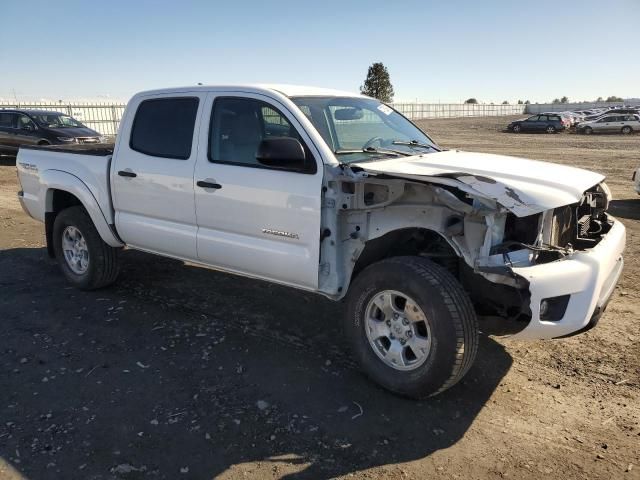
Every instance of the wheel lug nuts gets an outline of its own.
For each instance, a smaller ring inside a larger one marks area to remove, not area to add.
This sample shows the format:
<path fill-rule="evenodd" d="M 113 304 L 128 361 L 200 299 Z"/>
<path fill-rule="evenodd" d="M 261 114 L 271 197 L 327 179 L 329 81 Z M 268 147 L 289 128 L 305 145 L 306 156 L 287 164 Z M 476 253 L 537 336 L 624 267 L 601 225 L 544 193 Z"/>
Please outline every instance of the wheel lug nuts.
<path fill-rule="evenodd" d="M 406 342 L 406 341 L 405 339 L 401 339 L 400 342 L 403 346 Z"/>
<path fill-rule="evenodd" d="M 390 326 L 391 325 L 391 321 L 389 320 L 387 320 L 386 323 L 387 326 Z"/>
<path fill-rule="evenodd" d="M 400 316 L 396 313 L 394 313 L 393 316 L 394 319 L 398 319 L 399 317 Z"/>
<path fill-rule="evenodd" d="M 408 325 L 409 323 L 408 319 L 404 318 L 403 319 L 402 321 L 403 325 Z"/>
<path fill-rule="evenodd" d="M 407 333 L 407 334 L 408 337 L 412 337 L 413 335 L 413 333 L 410 329 Z"/>

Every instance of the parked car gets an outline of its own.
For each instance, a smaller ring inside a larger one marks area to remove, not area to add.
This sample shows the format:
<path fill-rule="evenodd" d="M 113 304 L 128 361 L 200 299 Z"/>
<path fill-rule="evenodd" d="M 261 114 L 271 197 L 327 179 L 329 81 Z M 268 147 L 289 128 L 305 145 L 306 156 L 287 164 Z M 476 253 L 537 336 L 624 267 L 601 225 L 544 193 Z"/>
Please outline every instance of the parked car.
<path fill-rule="evenodd" d="M 617 114 L 638 114 L 640 113 L 637 109 L 631 108 L 613 108 L 615 109 L 604 110 L 606 111 L 596 113 L 592 115 L 586 116 L 584 120 L 587 121 L 591 121 L 596 120 L 606 115 Z"/>
<path fill-rule="evenodd" d="M 640 166 L 639 168 L 635 170 L 632 177 L 632 181 L 634 182 L 634 188 L 637 193 L 640 194 Z"/>
<path fill-rule="evenodd" d="M 201 87 L 162 89 L 135 95 L 126 107 L 114 149 L 80 144 L 74 149 L 30 146 L 20 148 L 17 159 L 21 205 L 30 216 L 44 223 L 48 253 L 55 257 L 66 279 L 77 288 L 89 290 L 107 286 L 117 280 L 119 251 L 125 246 L 315 293 L 336 301 L 346 297 L 345 334 L 351 343 L 353 356 L 370 377 L 391 391 L 414 397 L 432 396 L 451 387 L 467 373 L 478 351 L 479 326 L 474 308 L 500 317 L 500 334 L 512 334 L 521 339 L 548 339 L 577 334 L 596 325 L 622 272 L 625 227 L 606 212 L 611 195 L 602 175 L 568 166 L 498 155 L 441 149 L 429 136 L 395 110 L 373 98 L 346 92 L 297 86 Z"/>
<path fill-rule="evenodd" d="M 575 121 L 575 118 L 571 113 L 567 112 L 543 112 L 542 115 L 553 116 L 560 116 L 561 120 L 565 126 L 565 128 L 568 128 L 574 125 Z"/>
<path fill-rule="evenodd" d="M 87 127 L 72 117 L 59 112 L 55 112 L 39 110 L 8 110 L 0 110 L 0 151 L 7 153 L 15 153 L 21 145 L 60 145 L 84 143 L 99 143 L 105 140 L 100 133 Z"/>
<path fill-rule="evenodd" d="M 526 119 L 512 122 L 507 126 L 507 129 L 515 133 L 526 132 L 538 132 L 555 133 L 564 130 L 569 127 L 568 121 L 564 119 L 558 114 L 542 114 L 540 115 L 534 115 Z"/>
<path fill-rule="evenodd" d="M 594 121 L 582 122 L 576 126 L 576 131 L 579 133 L 589 134 L 596 133 L 610 133 L 619 132 L 623 134 L 629 134 L 635 131 L 640 131 L 640 116 L 636 115 L 628 114 L 621 115 L 617 114 L 608 114 Z"/>

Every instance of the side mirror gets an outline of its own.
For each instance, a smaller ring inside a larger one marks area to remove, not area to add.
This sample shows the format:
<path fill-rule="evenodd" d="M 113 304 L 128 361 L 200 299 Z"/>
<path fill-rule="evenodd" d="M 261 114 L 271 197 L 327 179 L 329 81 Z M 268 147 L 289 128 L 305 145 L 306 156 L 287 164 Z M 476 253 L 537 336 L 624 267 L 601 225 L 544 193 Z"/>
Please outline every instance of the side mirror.
<path fill-rule="evenodd" d="M 303 147 L 297 139 L 289 137 L 274 137 L 268 138 L 261 141 L 258 147 L 256 158 L 260 164 L 271 167 L 279 168 L 304 170 L 305 165 L 306 155 Z"/>

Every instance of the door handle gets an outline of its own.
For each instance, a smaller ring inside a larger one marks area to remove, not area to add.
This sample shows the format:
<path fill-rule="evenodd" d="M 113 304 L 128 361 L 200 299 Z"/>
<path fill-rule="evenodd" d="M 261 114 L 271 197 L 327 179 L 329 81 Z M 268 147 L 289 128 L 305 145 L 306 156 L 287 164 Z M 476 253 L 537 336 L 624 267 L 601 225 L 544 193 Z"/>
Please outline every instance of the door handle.
<path fill-rule="evenodd" d="M 118 175 L 124 177 L 129 177 L 134 178 L 132 177 L 137 177 L 137 174 L 133 172 L 124 170 L 120 170 L 122 171 L 118 171 Z"/>
<path fill-rule="evenodd" d="M 219 189 L 223 187 L 220 184 L 207 181 L 203 181 L 201 180 L 202 181 L 197 181 L 196 186 L 204 188 L 208 188 Z"/>

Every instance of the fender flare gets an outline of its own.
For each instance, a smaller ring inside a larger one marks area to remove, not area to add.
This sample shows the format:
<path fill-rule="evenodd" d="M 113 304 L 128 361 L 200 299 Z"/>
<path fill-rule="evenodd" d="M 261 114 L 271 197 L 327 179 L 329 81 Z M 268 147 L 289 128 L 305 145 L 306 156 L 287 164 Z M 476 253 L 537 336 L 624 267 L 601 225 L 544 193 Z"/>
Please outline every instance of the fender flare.
<path fill-rule="evenodd" d="M 53 194 L 54 190 L 59 190 L 67 192 L 75 196 L 81 203 L 89 215 L 100 236 L 104 242 L 113 247 L 121 247 L 125 245 L 116 235 L 112 230 L 105 216 L 96 199 L 90 190 L 84 182 L 73 174 L 58 170 L 47 170 L 41 173 L 40 180 L 42 184 L 46 186 L 45 207 L 45 212 L 53 212 Z"/>

